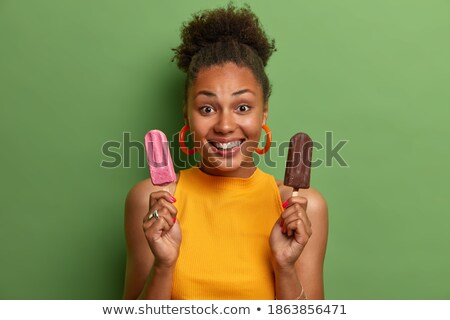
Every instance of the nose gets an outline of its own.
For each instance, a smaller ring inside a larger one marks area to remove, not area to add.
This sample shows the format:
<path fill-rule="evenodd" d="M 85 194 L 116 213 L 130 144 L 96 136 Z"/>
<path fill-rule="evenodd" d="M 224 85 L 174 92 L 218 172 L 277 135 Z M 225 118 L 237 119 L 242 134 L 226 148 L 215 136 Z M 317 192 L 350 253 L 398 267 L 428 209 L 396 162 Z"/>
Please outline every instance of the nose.
<path fill-rule="evenodd" d="M 234 116 L 231 111 L 226 110 L 226 111 L 221 112 L 214 127 L 215 132 L 223 134 L 228 134 L 233 132 L 236 128 L 236 120 L 235 122 Z"/>

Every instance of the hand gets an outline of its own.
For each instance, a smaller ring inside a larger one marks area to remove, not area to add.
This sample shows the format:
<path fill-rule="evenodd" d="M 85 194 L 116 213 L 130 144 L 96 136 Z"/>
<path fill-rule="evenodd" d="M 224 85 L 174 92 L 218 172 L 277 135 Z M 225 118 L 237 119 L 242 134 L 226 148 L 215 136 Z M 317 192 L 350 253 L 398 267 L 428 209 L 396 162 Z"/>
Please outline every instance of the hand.
<path fill-rule="evenodd" d="M 274 266 L 280 268 L 293 267 L 307 243 L 312 233 L 311 223 L 306 213 L 307 201 L 306 197 L 290 197 L 286 202 L 285 209 L 282 213 L 280 219 L 275 223 L 270 236 L 270 245 L 272 253 L 272 262 Z"/>
<path fill-rule="evenodd" d="M 179 223 L 176 220 L 177 210 L 173 204 L 176 200 L 166 191 L 158 191 L 150 194 L 149 201 L 149 213 L 144 217 L 143 224 L 144 232 L 152 252 L 155 258 L 155 265 L 166 267 L 173 267 L 177 260 L 181 242 L 181 231 Z M 157 210 L 158 218 L 154 217 L 148 218 Z"/>

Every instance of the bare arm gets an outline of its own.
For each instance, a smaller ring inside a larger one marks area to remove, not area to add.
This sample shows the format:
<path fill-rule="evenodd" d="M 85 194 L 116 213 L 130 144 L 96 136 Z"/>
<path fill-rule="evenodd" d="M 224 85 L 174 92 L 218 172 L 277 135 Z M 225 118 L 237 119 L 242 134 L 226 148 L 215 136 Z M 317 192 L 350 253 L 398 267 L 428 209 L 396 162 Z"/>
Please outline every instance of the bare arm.
<path fill-rule="evenodd" d="M 305 248 L 296 263 L 296 271 L 305 293 L 308 299 L 324 299 L 323 268 L 328 236 L 328 208 L 325 200 L 318 191 L 312 190 L 307 195 L 308 201 L 307 214 L 311 222 L 312 234 Z"/>
<path fill-rule="evenodd" d="M 127 253 L 127 259 L 125 281 L 123 299 L 171 299 L 173 267 L 156 262 L 143 227 L 148 215 L 149 209 L 149 195 L 154 192 L 160 191 L 160 188 L 154 186 L 147 180 L 139 183 L 131 189 L 127 196 L 125 204 L 125 230 Z"/>
<path fill-rule="evenodd" d="M 277 299 L 294 299 L 298 298 L 305 299 L 324 299 L 323 269 L 328 233 L 328 211 L 326 203 L 324 199 L 319 192 L 313 189 L 309 189 L 300 195 L 308 200 L 306 212 L 310 225 L 311 234 L 306 245 L 294 265 L 290 264 L 280 266 L 274 265 Z M 282 193 L 282 198 L 285 199 L 288 197 L 286 192 Z"/>

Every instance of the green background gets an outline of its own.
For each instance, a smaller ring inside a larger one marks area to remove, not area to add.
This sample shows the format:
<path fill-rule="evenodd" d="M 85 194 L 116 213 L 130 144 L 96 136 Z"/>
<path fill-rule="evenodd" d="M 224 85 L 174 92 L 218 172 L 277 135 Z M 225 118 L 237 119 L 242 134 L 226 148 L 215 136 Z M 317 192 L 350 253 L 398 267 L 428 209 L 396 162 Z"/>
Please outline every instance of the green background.
<path fill-rule="evenodd" d="M 226 1 L 74 0 L 44 0 L 36 1 L 0 0 L 0 122 L 1 126 L 0 277 L 0 299 L 121 299 L 126 254 L 123 227 L 123 210 L 126 194 L 133 185 L 149 176 L 141 146 L 144 134 L 150 129 L 159 128 L 172 137 L 183 124 L 181 112 L 184 76 L 171 61 L 173 48 L 179 44 L 179 27 L 197 10 L 224 5 Z M 267 70 L 273 84 L 269 120 L 275 141 L 282 142 L 298 131 L 305 131 L 325 148 L 314 151 L 314 159 L 326 160 L 330 149 L 341 141 L 348 141 L 338 153 L 348 165 L 343 167 L 335 159 L 312 170 L 312 185 L 323 193 L 329 205 L 330 229 L 325 268 L 326 299 L 449 299 L 450 295 L 449 168 L 450 2 L 442 0 L 391 0 L 287 1 L 247 1 L 258 15 L 268 34 L 275 38 L 278 50 L 269 62 Z M 261 167 L 279 178 L 283 177 L 285 156 L 283 150 L 273 149 L 269 161 L 261 161 Z M 112 163 L 113 159 L 102 152 L 102 146 L 112 140 L 121 146 L 115 150 L 123 159 L 114 169 L 102 167 L 102 162 Z M 183 167 L 184 159 L 174 152 L 178 167 Z M 333 141 L 326 141 L 326 132 L 332 132 Z M 133 142 L 125 145 L 126 136 Z"/>

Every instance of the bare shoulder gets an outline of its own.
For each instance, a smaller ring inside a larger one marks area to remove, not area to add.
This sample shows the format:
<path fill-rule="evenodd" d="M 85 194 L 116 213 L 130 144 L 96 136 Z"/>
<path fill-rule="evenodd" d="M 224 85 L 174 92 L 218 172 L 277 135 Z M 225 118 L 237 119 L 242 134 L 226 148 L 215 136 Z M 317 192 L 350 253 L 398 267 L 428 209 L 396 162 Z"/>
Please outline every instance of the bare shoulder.
<path fill-rule="evenodd" d="M 322 194 L 317 190 L 311 187 L 311 188 L 305 190 L 304 192 L 304 196 L 308 199 L 307 210 L 308 214 L 313 214 L 317 216 L 325 216 L 325 218 L 328 214 L 328 206 L 326 201 Z"/>
<path fill-rule="evenodd" d="M 134 213 L 142 213 L 146 214 L 146 210 L 148 210 L 149 204 L 149 195 L 154 192 L 162 190 L 165 190 L 173 194 L 176 188 L 177 182 L 172 183 L 165 186 L 155 186 L 152 182 L 150 177 L 135 184 L 129 191 L 126 198 L 125 209 L 125 215 L 134 215 Z M 177 173 L 177 181 L 179 176 Z"/>
<path fill-rule="evenodd" d="M 149 178 L 135 184 L 130 190 L 127 195 L 125 205 L 125 214 L 127 217 L 134 216 L 139 213 L 144 215 L 148 209 L 149 201 L 149 195 L 153 192 L 158 191 L 157 187 L 153 185 Z"/>
<path fill-rule="evenodd" d="M 145 203 L 148 204 L 148 200 L 145 196 L 157 190 L 155 186 L 152 183 L 150 178 L 143 180 L 135 184 L 129 191 L 126 198 L 126 203 L 129 205 L 136 205 L 143 202 L 144 198 L 146 200 Z"/>
<path fill-rule="evenodd" d="M 328 214 L 328 208 L 327 203 L 325 199 L 321 193 L 315 188 L 312 187 L 308 189 L 299 189 L 299 196 L 307 198 L 308 202 L 307 207 L 307 214 L 313 214 L 317 216 L 321 216 L 326 218 Z M 287 200 L 291 196 L 293 191 L 292 187 L 285 186 L 281 180 L 277 180 L 277 184 L 280 194 L 281 198 L 283 202 Z"/>

